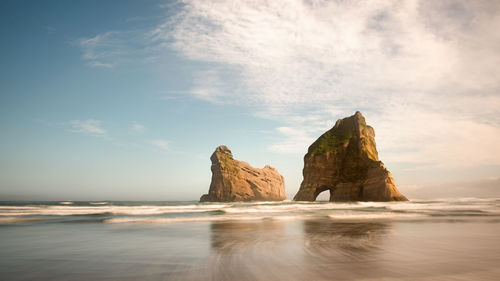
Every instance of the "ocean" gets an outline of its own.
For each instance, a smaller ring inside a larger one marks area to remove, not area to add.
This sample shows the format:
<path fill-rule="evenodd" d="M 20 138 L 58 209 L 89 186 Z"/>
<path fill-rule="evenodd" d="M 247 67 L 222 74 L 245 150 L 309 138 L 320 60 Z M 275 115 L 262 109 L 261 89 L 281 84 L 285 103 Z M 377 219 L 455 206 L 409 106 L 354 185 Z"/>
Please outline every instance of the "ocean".
<path fill-rule="evenodd" d="M 92 202 L 71 201 L 59 202 L 0 202 L 0 280 L 309 280 L 500 280 L 500 199 L 454 198 L 455 199 L 414 200 L 407 202 L 363 202 L 341 203 L 319 202 L 291 202 L 227 203 L 110 201 Z"/>

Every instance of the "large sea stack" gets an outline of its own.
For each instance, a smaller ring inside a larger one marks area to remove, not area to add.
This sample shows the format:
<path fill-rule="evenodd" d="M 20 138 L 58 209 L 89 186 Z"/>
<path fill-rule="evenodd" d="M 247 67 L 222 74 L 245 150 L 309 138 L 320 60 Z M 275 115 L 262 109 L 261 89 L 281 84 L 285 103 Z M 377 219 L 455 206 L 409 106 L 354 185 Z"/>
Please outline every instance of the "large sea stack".
<path fill-rule="evenodd" d="M 304 158 L 303 181 L 298 192 L 293 199 L 297 201 L 314 201 L 322 191 L 330 190 L 330 201 L 407 201 L 408 199 L 397 190 L 392 176 L 379 159 L 374 138 L 375 134 L 374 129 L 366 124 L 365 119 L 359 111 L 352 116 L 338 120 L 333 128 L 322 135 L 310 146 Z"/>
<path fill-rule="evenodd" d="M 248 163 L 240 161 L 234 159 L 231 151 L 225 146 L 219 146 L 211 156 L 212 166 L 211 164 L 212 178 L 209 193 L 201 196 L 200 202 L 224 202 L 247 201 L 281 201 L 286 199 L 284 177 L 278 173 L 276 169 L 266 165 L 263 169 L 253 168 Z"/>

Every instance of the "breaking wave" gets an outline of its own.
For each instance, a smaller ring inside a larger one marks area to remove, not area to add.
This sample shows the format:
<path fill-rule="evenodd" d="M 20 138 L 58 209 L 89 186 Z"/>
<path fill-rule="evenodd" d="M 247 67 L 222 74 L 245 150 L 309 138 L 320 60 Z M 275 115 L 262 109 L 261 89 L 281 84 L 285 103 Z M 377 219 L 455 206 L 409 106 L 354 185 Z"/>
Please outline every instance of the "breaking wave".
<path fill-rule="evenodd" d="M 319 218 L 345 221 L 354 220 L 430 220 L 442 218 L 465 219 L 500 217 L 500 200 L 496 198 L 489 199 L 471 198 L 459 198 L 455 199 L 423 200 L 415 200 L 407 202 L 354 202 L 346 203 L 324 202 L 295 202 L 291 201 L 277 202 L 235 203 L 162 202 L 153 202 L 93 201 L 89 202 L 75 201 L 41 202 L 0 202 L 0 224 L 4 225 L 24 223 L 69 222 L 131 223 L 151 223 L 156 224 L 190 222 L 199 222 L 233 220 L 303 220 Z"/>

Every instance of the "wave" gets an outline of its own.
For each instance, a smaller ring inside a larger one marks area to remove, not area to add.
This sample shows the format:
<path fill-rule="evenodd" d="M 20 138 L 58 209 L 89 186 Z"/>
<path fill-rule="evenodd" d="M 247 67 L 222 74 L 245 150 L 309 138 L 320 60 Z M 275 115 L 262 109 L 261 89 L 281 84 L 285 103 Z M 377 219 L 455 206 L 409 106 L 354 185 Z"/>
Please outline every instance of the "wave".
<path fill-rule="evenodd" d="M 327 216 L 333 220 L 377 220 L 398 219 L 416 219 L 428 217 L 427 215 L 423 214 L 414 214 L 394 213 L 366 213 L 362 214 L 332 214 Z"/>
<path fill-rule="evenodd" d="M 238 217 L 216 216 L 207 216 L 205 217 L 182 217 L 166 218 L 136 217 L 118 218 L 114 218 L 106 219 L 102 222 L 109 223 L 142 223 L 163 224 L 168 223 L 191 222 L 209 222 L 214 221 L 235 220 L 239 220 L 237 221 L 243 220 L 247 221 L 252 220 L 262 220 L 266 218 L 261 216 L 242 216 Z"/>
<path fill-rule="evenodd" d="M 52 219 L 45 218 L 27 217 L 0 217 L 0 224 L 15 223 L 38 222 L 36 221 L 47 221 Z"/>
<path fill-rule="evenodd" d="M 91 202 L 88 204 L 95 205 L 106 205 L 110 203 L 106 202 Z"/>
<path fill-rule="evenodd" d="M 203 222 L 226 221 L 251 221 L 274 220 L 297 220 L 311 218 L 307 216 L 246 216 L 225 216 L 221 215 L 221 216 L 190 217 L 181 217 L 165 218 L 143 217 L 136 217 L 114 218 L 104 219 L 103 222 L 106 223 L 136 223 L 159 224 L 175 223 L 190 222 Z"/>
<path fill-rule="evenodd" d="M 40 215 L 69 216 L 67 215 L 89 215 L 107 213 L 117 215 L 154 215 L 188 213 L 199 213 L 219 211 L 222 205 L 198 206 L 192 205 L 194 206 L 48 206 L 44 205 L 39 207 L 28 207 L 0 206 L 0 216 L 17 216 Z"/>
<path fill-rule="evenodd" d="M 202 221 L 261 219 L 282 220 L 290 220 L 316 218 L 327 218 L 335 220 L 354 220 L 405 219 L 422 218 L 429 219 L 447 217 L 483 217 L 500 216 L 500 201 L 496 198 L 487 199 L 467 198 L 441 200 L 417 200 L 406 202 L 302 202 L 285 201 L 281 202 L 217 203 L 173 202 L 116 202 L 110 201 L 72 202 L 72 204 L 61 204 L 64 202 L 39 202 L 13 203 L 9 202 L 4 205 L 0 202 L 0 223 L 4 224 L 42 220 L 62 221 L 66 222 L 77 221 L 85 221 L 153 223 L 189 222 Z"/>
<path fill-rule="evenodd" d="M 64 202 L 59 202 L 59 204 L 66 205 L 70 205 L 75 203 L 71 201 L 62 201 Z"/>

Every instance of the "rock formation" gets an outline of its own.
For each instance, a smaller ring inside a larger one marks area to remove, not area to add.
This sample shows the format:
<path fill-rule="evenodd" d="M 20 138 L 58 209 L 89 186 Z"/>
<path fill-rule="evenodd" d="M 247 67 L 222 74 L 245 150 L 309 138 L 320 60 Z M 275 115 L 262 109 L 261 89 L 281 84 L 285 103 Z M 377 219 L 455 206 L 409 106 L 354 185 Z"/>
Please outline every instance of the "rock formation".
<path fill-rule="evenodd" d="M 211 156 L 212 166 L 211 164 L 212 178 L 209 193 L 201 196 L 200 202 L 222 202 L 245 201 L 281 201 L 286 199 L 284 177 L 278 173 L 276 169 L 266 165 L 263 169 L 253 168 L 248 163 L 240 161 L 234 159 L 230 150 L 225 146 L 219 146 Z"/>
<path fill-rule="evenodd" d="M 326 190 L 330 190 L 330 201 L 408 201 L 397 189 L 392 176 L 379 159 L 374 138 L 375 134 L 374 129 L 366 124 L 365 119 L 359 111 L 352 116 L 338 120 L 333 128 L 322 135 L 310 146 L 304 158 L 303 181 L 298 192 L 293 199 L 297 201 L 314 201 L 319 194 Z"/>

